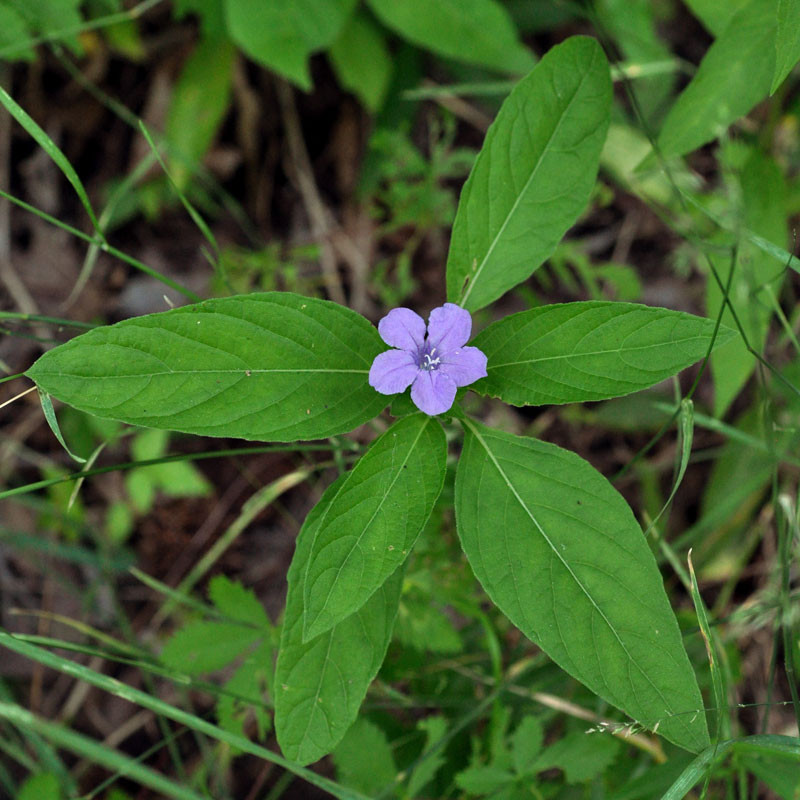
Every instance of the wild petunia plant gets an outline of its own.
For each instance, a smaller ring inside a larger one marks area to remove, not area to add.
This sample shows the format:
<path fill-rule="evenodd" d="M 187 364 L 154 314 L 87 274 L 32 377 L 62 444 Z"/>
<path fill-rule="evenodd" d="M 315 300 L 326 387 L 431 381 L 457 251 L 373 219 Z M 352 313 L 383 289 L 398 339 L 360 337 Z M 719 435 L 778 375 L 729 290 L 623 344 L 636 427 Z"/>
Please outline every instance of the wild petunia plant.
<path fill-rule="evenodd" d="M 466 415 L 457 400 L 459 387 L 518 406 L 602 400 L 649 387 L 699 360 L 734 334 L 713 321 L 670 310 L 618 302 L 578 302 L 533 308 L 492 322 L 470 342 L 471 314 L 530 276 L 545 260 L 585 208 L 593 187 L 610 117 L 611 84 L 607 59 L 594 39 L 575 36 L 550 51 L 508 97 L 491 128 L 461 196 L 447 266 L 447 303 L 431 312 L 428 324 L 411 309 L 393 309 L 376 327 L 354 311 L 331 302 L 290 293 L 266 293 L 217 299 L 92 330 L 46 353 L 26 373 L 43 392 L 92 414 L 143 426 L 199 434 L 281 442 L 329 437 L 351 431 L 385 411 L 389 395 L 408 391 L 416 407 L 389 424 L 350 471 L 329 487 L 303 524 L 288 577 L 289 588 L 274 682 L 275 727 L 284 755 L 305 765 L 331 751 L 352 723 L 387 650 L 401 592 L 404 564 L 442 491 L 447 456 L 446 425 L 461 430 L 455 490 L 455 523 L 465 555 L 487 595 L 510 620 L 565 670 L 632 719 L 687 750 L 699 751 L 709 743 L 702 699 L 652 553 L 631 509 L 606 479 L 578 455 L 542 441 L 493 429 Z"/>

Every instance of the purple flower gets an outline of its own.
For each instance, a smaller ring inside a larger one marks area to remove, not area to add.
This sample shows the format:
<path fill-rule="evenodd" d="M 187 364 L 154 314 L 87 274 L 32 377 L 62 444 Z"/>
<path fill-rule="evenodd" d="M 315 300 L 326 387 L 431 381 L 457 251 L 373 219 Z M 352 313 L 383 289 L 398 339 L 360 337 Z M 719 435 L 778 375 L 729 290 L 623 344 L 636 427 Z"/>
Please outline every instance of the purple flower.
<path fill-rule="evenodd" d="M 431 311 L 427 328 L 423 319 L 409 308 L 395 308 L 379 321 L 378 330 L 383 340 L 395 349 L 381 353 L 374 360 L 369 373 L 369 384 L 381 394 L 396 394 L 411 386 L 411 399 L 420 410 L 431 416 L 445 412 L 453 405 L 457 388 L 468 385 L 487 375 L 487 358 L 478 348 L 465 346 L 471 335 L 471 318 L 469 312 L 452 302 Z"/>

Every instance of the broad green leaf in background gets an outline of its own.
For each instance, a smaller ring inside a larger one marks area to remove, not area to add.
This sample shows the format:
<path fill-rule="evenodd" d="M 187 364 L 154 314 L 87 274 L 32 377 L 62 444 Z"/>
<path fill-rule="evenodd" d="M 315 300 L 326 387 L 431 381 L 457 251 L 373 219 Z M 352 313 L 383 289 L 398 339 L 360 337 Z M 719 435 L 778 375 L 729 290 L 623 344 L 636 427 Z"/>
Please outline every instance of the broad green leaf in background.
<path fill-rule="evenodd" d="M 754 509 L 758 507 L 760 499 L 769 486 L 778 459 L 785 450 L 784 442 L 773 451 L 753 447 L 730 436 L 714 460 L 703 494 L 700 519 L 712 522 L 717 518 L 713 527 L 715 536 L 722 536 L 732 528 L 738 528 L 747 524 Z M 757 437 L 762 434 L 764 423 L 758 407 L 749 409 L 734 422 L 735 430 Z M 743 550 L 741 538 L 736 537 L 734 547 L 736 553 Z M 698 572 L 703 576 L 703 565 L 698 560 Z"/>
<path fill-rule="evenodd" d="M 800 740 L 796 737 L 764 734 L 766 735 L 753 735 L 714 743 L 693 759 L 665 793 L 661 794 L 661 800 L 683 800 L 694 786 L 708 777 L 710 766 L 721 762 L 730 753 L 735 755 L 737 765 L 743 765 L 744 760 L 741 756 L 748 756 L 752 753 L 766 756 L 772 762 L 784 759 L 796 766 L 800 757 Z"/>
<path fill-rule="evenodd" d="M 487 765 L 477 764 L 458 773 L 455 778 L 456 784 L 464 790 L 472 794 L 482 795 L 502 791 L 513 784 L 515 777 L 509 770 L 492 764 Z"/>
<path fill-rule="evenodd" d="M 97 328 L 46 353 L 25 373 L 40 387 L 62 401 L 94 415 L 145 426 L 206 435 L 272 441 L 320 438 L 346 432 L 374 417 L 388 402 L 368 385 L 367 378 L 372 359 L 385 348 L 375 328 L 360 315 L 337 304 L 290 293 L 273 292 L 217 299 L 157 314 L 130 319 L 109 327 Z"/>
<path fill-rule="evenodd" d="M 124 476 L 125 485 L 135 508 L 140 513 L 150 512 L 157 490 L 171 497 L 193 497 L 209 495 L 213 487 L 195 465 L 187 461 L 172 461 L 128 470 Z M 131 444 L 131 454 L 134 461 L 158 459 L 166 455 L 169 435 L 166 430 L 148 429 L 137 433 Z"/>
<path fill-rule="evenodd" d="M 340 84 L 346 89 L 353 92 L 370 111 L 375 112 L 380 110 L 389 87 L 392 73 L 392 57 L 380 29 L 364 14 L 356 14 L 346 23 L 337 39 L 333 42 L 329 50 L 329 56 Z"/>
<path fill-rule="evenodd" d="M 16 797 L 16 800 L 61 800 L 62 796 L 58 778 L 54 773 L 42 773 L 28 778 L 21 787 Z"/>
<path fill-rule="evenodd" d="M 170 147 L 170 162 L 169 171 L 179 190 L 185 189 L 193 170 L 194 165 L 204 157 L 228 108 L 233 76 L 235 49 L 231 41 L 224 36 L 202 39 L 185 64 L 173 91 L 165 127 L 165 135 Z"/>
<path fill-rule="evenodd" d="M 431 512 L 444 482 L 447 448 L 444 432 L 437 421 L 423 414 L 416 414 L 398 421 L 375 441 L 347 475 L 341 488 L 317 525 L 303 580 L 303 641 L 315 638 L 357 611 L 406 559 Z"/>
<path fill-rule="evenodd" d="M 184 673 L 196 675 L 214 671 L 221 668 L 248 651 L 256 643 L 271 636 L 272 628 L 265 611 L 252 590 L 219 574 L 209 582 L 209 596 L 217 611 L 232 621 L 212 621 L 198 620 L 190 622 L 174 633 L 162 650 L 161 658 L 164 663 Z"/>
<path fill-rule="evenodd" d="M 512 20 L 503 6 L 495 0 L 440 0 L 434 4 L 426 0 L 367 0 L 369 6 L 379 19 L 388 27 L 410 42 L 443 56 L 468 63 L 478 64 L 504 72 L 524 73 L 534 65 L 534 57 L 520 41 Z"/>
<path fill-rule="evenodd" d="M 784 276 L 784 267 L 768 254 L 748 241 L 741 241 L 729 291 L 729 298 L 751 346 L 759 351 L 763 348 L 777 298 L 780 294 Z M 781 168 L 768 156 L 754 149 L 741 170 L 742 224 L 754 233 L 782 247 L 787 246 L 787 189 Z M 743 339 L 737 336 L 714 351 L 711 360 L 711 369 L 714 380 L 714 411 L 716 416 L 722 416 L 743 387 L 755 367 L 756 359 L 747 349 Z M 709 273 L 706 284 L 706 313 L 716 318 L 723 300 L 723 293 L 715 278 Z M 731 267 L 731 259 L 711 254 L 711 258 L 723 283 L 726 284 Z M 734 328 L 736 322 L 727 307 L 722 317 L 723 324 Z"/>
<path fill-rule="evenodd" d="M 739 10 L 749 2 L 749 0 L 683 0 L 692 12 L 715 37 L 719 36 Z"/>
<path fill-rule="evenodd" d="M 568 734 L 548 747 L 537 760 L 536 769 L 540 771 L 556 767 L 564 770 L 567 783 L 576 783 L 590 780 L 600 775 L 610 766 L 620 749 L 620 741 L 608 733 L 595 733 L 591 734 L 581 731 Z"/>
<path fill-rule="evenodd" d="M 245 736 L 245 723 L 251 713 L 255 719 L 258 731 L 258 738 L 262 740 L 271 726 L 271 717 L 266 707 L 264 696 L 267 690 L 272 690 L 271 679 L 273 670 L 274 648 L 273 642 L 265 640 L 242 659 L 239 652 L 237 662 L 242 661 L 223 687 L 224 692 L 219 695 L 216 706 L 216 713 L 219 726 L 236 735 Z"/>
<path fill-rule="evenodd" d="M 161 653 L 162 662 L 179 672 L 191 675 L 201 675 L 218 670 L 236 661 L 238 667 L 226 681 L 217 701 L 216 713 L 220 726 L 235 734 L 244 735 L 244 719 L 252 712 L 258 725 L 259 738 L 263 738 L 271 723 L 270 717 L 264 706 L 264 695 L 267 690 L 272 693 L 272 663 L 274 655 L 273 629 L 264 609 L 252 590 L 219 574 L 209 582 L 209 596 L 217 611 L 229 619 L 223 622 L 212 620 L 195 620 L 183 626 L 168 640 Z"/>
<path fill-rule="evenodd" d="M 507 316 L 481 332 L 472 342 L 488 356 L 487 377 L 470 386 L 471 390 L 497 397 L 513 405 L 539 405 L 601 400 L 627 394 L 654 385 L 706 356 L 714 334 L 715 322 L 685 313 L 635 304 L 604 301 L 589 301 L 544 306 Z M 735 331 L 720 327 L 715 341 L 720 344 L 735 336 Z"/>
<path fill-rule="evenodd" d="M 82 0 L 0 0 L 0 5 L 8 5 L 25 20 L 30 29 L 29 33 L 24 36 L 21 43 L 28 42 L 31 32 L 38 38 L 59 38 L 78 54 L 83 53 L 76 35 L 76 30 L 82 25 L 82 18 L 79 9 Z M 6 38 L 1 33 L 0 38 Z"/>
<path fill-rule="evenodd" d="M 437 746 L 446 735 L 448 726 L 446 718 L 440 715 L 432 715 L 418 721 L 417 728 L 425 733 L 425 742 L 422 752 L 425 756 L 416 766 L 411 773 L 405 791 L 405 797 L 409 799 L 426 795 L 422 791 L 436 775 L 446 760 L 443 746 Z"/>
<path fill-rule="evenodd" d="M 509 619 L 566 671 L 635 720 L 694 753 L 709 743 L 702 699 L 653 555 L 628 505 L 603 476 L 577 455 L 544 442 L 492 430 L 472 421 L 465 421 L 465 445 L 457 468 L 455 504 L 458 533 L 471 566 L 490 598 Z"/>
<path fill-rule="evenodd" d="M 541 719 L 537 716 L 529 715 L 524 717 L 515 731 L 512 738 L 512 749 L 514 770 L 521 775 L 528 773 L 535 768 L 537 758 L 541 750 L 544 738 L 544 732 Z"/>
<path fill-rule="evenodd" d="M 415 596 L 406 589 L 399 607 L 393 637 L 404 646 L 423 652 L 431 652 L 451 655 L 462 651 L 464 646 L 460 636 L 444 609 L 436 606 L 429 595 Z"/>
<path fill-rule="evenodd" d="M 338 780 L 345 785 L 356 789 L 371 797 L 378 797 L 385 788 L 393 784 L 397 774 L 391 747 L 383 730 L 367 719 L 360 717 L 354 722 L 332 754 L 332 758 L 336 767 Z"/>
<path fill-rule="evenodd" d="M 26 44 L 33 36 L 25 19 L 16 9 L 0 1 L 0 61 L 24 60 L 29 61 L 35 59 L 35 53 L 32 47 Z"/>
<path fill-rule="evenodd" d="M 776 58 L 775 69 L 770 94 L 773 94 L 782 83 L 800 59 L 800 0 L 778 0 L 777 24 L 778 28 L 775 42 L 776 52 Z"/>
<path fill-rule="evenodd" d="M 311 53 L 325 48 L 335 40 L 353 10 L 356 0 L 236 0 L 224 0 L 227 26 L 233 41 L 251 58 L 288 79 L 304 90 L 309 91 L 312 85 L 308 67 L 308 59 Z"/>
<path fill-rule="evenodd" d="M 766 753 L 746 753 L 741 756 L 739 763 L 767 785 L 778 797 L 795 799 L 800 796 L 800 772 L 796 759 L 782 757 L 765 752 Z"/>
<path fill-rule="evenodd" d="M 610 117 L 611 83 L 607 60 L 599 44 L 589 37 L 573 37 L 551 49 L 527 77 L 520 81 L 503 104 L 491 128 L 462 192 L 453 230 L 447 265 L 447 298 L 473 311 L 483 307 L 532 274 L 541 265 L 586 206 L 594 181 Z"/>
<path fill-rule="evenodd" d="M 701 187 L 701 181 L 697 175 L 681 163 L 676 163 L 668 176 L 660 169 L 645 172 L 637 169 L 639 165 L 652 149 L 651 143 L 643 133 L 630 125 L 612 122 L 601 154 L 600 165 L 605 174 L 611 176 L 623 189 L 640 197 L 650 204 L 669 206 L 674 200 L 676 185 L 687 191 L 697 192 Z"/>
<path fill-rule="evenodd" d="M 281 641 L 275 676 L 275 726 L 279 744 L 286 757 L 303 765 L 317 760 L 334 749 L 355 719 L 362 701 L 385 656 L 397 610 L 403 574 L 402 567 L 382 585 L 358 611 L 334 627 L 309 642 L 303 642 L 303 578 L 317 528 L 344 482 L 344 476 L 331 486 L 307 516 L 297 540 L 295 554 L 287 576 L 288 590 Z"/>
<path fill-rule="evenodd" d="M 209 584 L 209 597 L 217 609 L 225 616 L 249 625 L 267 629 L 271 627 L 269 619 L 261 603 L 257 598 L 253 590 L 245 587 L 239 581 L 232 581 L 222 574 L 213 577 Z"/>
<path fill-rule="evenodd" d="M 750 111 L 754 105 L 768 95 L 775 67 L 776 0 L 752 0 L 737 13 L 705 54 L 694 77 L 675 102 L 665 120 L 657 140 L 658 149 L 664 158 L 681 156 L 718 137 L 736 120 Z"/>
<path fill-rule="evenodd" d="M 189 623 L 181 628 L 168 640 L 161 653 L 161 658 L 164 664 L 182 673 L 192 675 L 200 675 L 220 669 L 236 659 L 264 636 L 263 632 L 238 623 L 197 621 Z"/>

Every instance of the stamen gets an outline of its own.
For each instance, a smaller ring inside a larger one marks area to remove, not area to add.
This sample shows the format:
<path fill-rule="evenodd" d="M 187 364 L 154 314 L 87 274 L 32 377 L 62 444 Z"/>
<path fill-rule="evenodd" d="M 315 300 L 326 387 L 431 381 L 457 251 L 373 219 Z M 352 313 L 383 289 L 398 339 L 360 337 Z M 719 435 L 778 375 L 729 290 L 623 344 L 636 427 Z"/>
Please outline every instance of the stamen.
<path fill-rule="evenodd" d="M 422 363 L 420 364 L 420 368 L 426 371 L 431 371 L 437 368 L 440 363 L 440 357 L 432 358 L 436 351 L 436 348 L 432 348 L 429 353 L 424 353 Z"/>

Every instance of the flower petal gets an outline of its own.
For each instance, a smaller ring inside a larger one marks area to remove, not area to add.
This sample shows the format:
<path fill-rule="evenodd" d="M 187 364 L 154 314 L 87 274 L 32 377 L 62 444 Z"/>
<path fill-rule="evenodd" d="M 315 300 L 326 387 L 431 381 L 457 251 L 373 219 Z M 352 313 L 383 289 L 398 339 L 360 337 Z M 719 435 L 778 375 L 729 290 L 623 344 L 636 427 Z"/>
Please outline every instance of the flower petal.
<path fill-rule="evenodd" d="M 447 374 L 440 370 L 425 371 L 421 369 L 412 385 L 411 392 L 411 399 L 420 410 L 429 415 L 433 416 L 444 412 L 452 407 L 455 397 L 457 388 L 455 382 Z"/>
<path fill-rule="evenodd" d="M 442 357 L 439 371 L 451 377 L 457 387 L 466 386 L 479 379 L 487 376 L 487 357 L 479 348 L 471 346 L 465 346 L 452 351 Z"/>
<path fill-rule="evenodd" d="M 369 374 L 369 384 L 381 394 L 394 394 L 404 391 L 414 380 L 419 372 L 415 356 L 404 350 L 390 350 L 377 355 L 373 362 Z"/>
<path fill-rule="evenodd" d="M 471 317 L 468 311 L 453 303 L 445 303 L 444 306 L 433 309 L 430 315 L 428 325 L 428 341 L 431 347 L 436 348 L 438 355 L 446 354 L 466 344 L 470 337 L 471 331 Z"/>
<path fill-rule="evenodd" d="M 378 328 L 379 334 L 386 343 L 393 347 L 412 352 L 416 355 L 424 343 L 426 328 L 424 320 L 411 309 L 400 307 L 392 310 L 379 321 Z"/>

